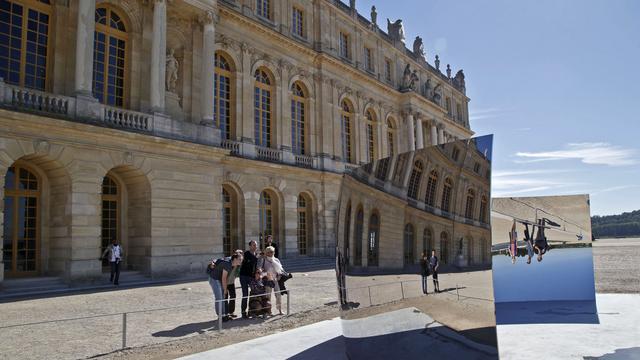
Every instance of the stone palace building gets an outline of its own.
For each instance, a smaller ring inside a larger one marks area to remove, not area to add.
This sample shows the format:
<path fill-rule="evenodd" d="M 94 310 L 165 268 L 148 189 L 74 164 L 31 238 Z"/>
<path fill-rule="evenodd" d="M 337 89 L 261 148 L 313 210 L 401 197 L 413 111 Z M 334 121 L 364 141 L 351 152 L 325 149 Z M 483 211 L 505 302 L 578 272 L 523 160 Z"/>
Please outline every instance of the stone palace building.
<path fill-rule="evenodd" d="M 379 160 L 352 171 L 344 177 L 339 204 L 338 235 L 338 247 L 349 273 L 354 272 L 371 273 L 376 270 L 396 270 L 404 268 L 413 269 L 425 251 L 435 250 L 442 263 L 460 267 L 477 266 L 486 267 L 491 265 L 491 230 L 489 222 L 490 176 L 491 165 L 490 156 L 491 149 L 490 140 L 479 147 L 475 139 L 457 141 L 408 152 Z M 492 136 L 484 136 L 484 141 Z"/>
<path fill-rule="evenodd" d="M 379 24 L 373 8 L 369 20 L 356 12 L 354 0 L 348 5 L 335 0 L 0 0 L 0 190 L 1 251 L 0 279 L 30 276 L 58 276 L 69 282 L 87 281 L 102 275 L 101 250 L 115 238 L 123 244 L 126 267 L 154 276 L 169 276 L 203 269 L 206 261 L 272 233 L 283 257 L 334 255 L 336 243 L 335 217 L 343 170 L 428 145 L 471 137 L 463 71 L 452 76 L 449 65 L 442 71 L 439 59 L 427 62 L 420 37 L 407 49 L 401 20 Z"/>

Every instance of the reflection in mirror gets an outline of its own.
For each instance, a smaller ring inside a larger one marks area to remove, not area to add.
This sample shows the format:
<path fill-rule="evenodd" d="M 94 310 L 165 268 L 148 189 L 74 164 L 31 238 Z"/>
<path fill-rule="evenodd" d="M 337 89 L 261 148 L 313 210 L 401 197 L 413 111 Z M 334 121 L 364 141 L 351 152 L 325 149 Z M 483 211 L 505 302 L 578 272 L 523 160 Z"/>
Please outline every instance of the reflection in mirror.
<path fill-rule="evenodd" d="M 343 331 L 349 358 L 378 358 L 397 357 L 424 358 L 426 353 L 434 358 L 469 358 L 486 359 L 497 358 L 490 249 L 491 230 L 488 216 L 489 212 L 492 135 L 429 147 L 396 155 L 370 163 L 349 172 L 343 177 L 339 202 L 336 267 Z"/>
<path fill-rule="evenodd" d="M 592 240 L 589 201 L 588 195 L 506 198 L 493 199 L 491 212 L 493 277 L 497 324 L 556 323 L 598 323 L 596 308 L 591 244 Z"/>

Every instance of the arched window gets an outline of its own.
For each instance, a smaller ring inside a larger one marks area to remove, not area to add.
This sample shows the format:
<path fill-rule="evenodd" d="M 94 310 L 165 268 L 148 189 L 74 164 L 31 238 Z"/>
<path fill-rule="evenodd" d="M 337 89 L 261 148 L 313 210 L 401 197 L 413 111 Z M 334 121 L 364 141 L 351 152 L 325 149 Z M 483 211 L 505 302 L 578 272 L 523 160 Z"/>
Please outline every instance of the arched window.
<path fill-rule="evenodd" d="M 431 250 L 435 249 L 435 246 L 433 236 L 431 229 L 427 228 L 425 228 L 423 232 L 423 252 L 424 250 L 426 252 L 429 257 Z"/>
<path fill-rule="evenodd" d="M 102 203 L 101 226 L 101 255 L 110 244 L 111 244 L 113 240 L 120 240 L 119 231 L 120 226 L 119 222 L 120 202 L 120 193 L 118 183 L 110 176 L 108 175 L 103 178 L 101 199 Z M 105 257 L 102 262 L 103 267 L 109 266 L 109 260 Z"/>
<path fill-rule="evenodd" d="M 441 207 L 442 210 L 448 212 L 450 211 L 450 205 L 452 189 L 452 182 L 450 178 L 446 178 L 444 182 L 442 198 Z"/>
<path fill-rule="evenodd" d="M 297 82 L 292 85 L 291 92 L 292 90 L 291 107 L 291 122 L 292 150 L 295 154 L 305 155 L 307 144 L 306 138 L 307 134 L 306 124 L 307 116 L 307 97 L 306 92 L 303 86 Z"/>
<path fill-rule="evenodd" d="M 222 139 L 231 140 L 235 131 L 235 125 L 233 119 L 233 108 L 232 97 L 234 92 L 232 78 L 233 74 L 230 62 L 223 54 L 216 52 L 215 57 L 214 101 L 214 117 L 217 125 L 221 130 Z"/>
<path fill-rule="evenodd" d="M 222 189 L 223 205 L 223 251 L 225 256 L 231 256 L 234 250 L 238 248 L 242 248 L 242 245 L 239 240 L 238 231 L 238 197 L 236 191 L 231 187 L 227 185 L 223 185 Z"/>
<path fill-rule="evenodd" d="M 342 152 L 342 156 L 344 161 L 348 163 L 354 163 L 355 161 L 352 150 L 352 144 L 353 136 L 352 132 L 353 124 L 353 108 L 348 101 L 344 100 L 341 105 L 341 118 Z"/>
<path fill-rule="evenodd" d="M 47 82 L 48 49 L 50 35 L 49 29 L 52 9 L 48 1 L 10 1 L 2 0 L 0 4 L 0 75 L 6 83 L 39 90 L 46 90 Z"/>
<path fill-rule="evenodd" d="M 375 115 L 370 108 L 366 113 L 366 128 L 367 150 L 367 162 L 370 163 L 376 159 L 376 140 L 377 136 L 376 131 L 376 120 Z"/>
<path fill-rule="evenodd" d="M 422 172 L 423 170 L 423 166 L 422 162 L 418 160 L 414 164 L 410 177 L 408 189 L 408 194 L 407 192 L 408 197 L 412 199 L 416 199 L 421 179 Z"/>
<path fill-rule="evenodd" d="M 263 250 L 267 235 L 272 235 L 275 241 L 276 235 L 278 235 L 274 233 L 275 228 L 274 223 L 274 214 L 275 208 L 271 194 L 266 190 L 261 193 L 259 204 L 259 220 L 260 226 L 259 226 L 261 242 L 261 248 Z"/>
<path fill-rule="evenodd" d="M 8 276 L 33 275 L 37 274 L 39 262 L 39 233 L 38 229 L 40 209 L 40 193 L 41 189 L 40 182 L 36 174 L 24 166 L 14 165 L 8 169 L 5 179 L 4 195 L 3 254 L 4 270 Z"/>
<path fill-rule="evenodd" d="M 378 266 L 379 260 L 379 235 L 380 225 L 379 216 L 375 210 L 370 217 L 369 225 L 368 248 L 368 266 Z"/>
<path fill-rule="evenodd" d="M 436 170 L 432 170 L 429 176 L 425 196 L 425 203 L 430 206 L 434 206 L 435 202 L 436 192 L 438 177 L 438 173 Z"/>
<path fill-rule="evenodd" d="M 267 72 L 263 69 L 257 69 L 255 73 L 254 107 L 254 133 L 256 145 L 264 147 L 271 147 L 272 143 L 272 105 L 273 81 Z"/>
<path fill-rule="evenodd" d="M 272 20 L 271 13 L 272 9 L 271 8 L 271 1 L 269 0 L 257 0 L 256 5 L 256 14 L 261 17 L 267 19 Z"/>
<path fill-rule="evenodd" d="M 408 265 L 413 264 L 414 258 L 414 250 L 413 252 L 415 241 L 414 228 L 412 224 L 409 223 L 405 225 L 404 232 L 404 266 Z"/>
<path fill-rule="evenodd" d="M 364 215 L 361 205 L 357 211 L 355 227 L 354 248 L 354 265 L 358 266 L 362 266 L 362 247 L 363 225 Z"/>
<path fill-rule="evenodd" d="M 127 72 L 128 66 L 128 43 L 129 37 L 124 20 L 117 12 L 108 7 L 98 7 L 95 13 L 94 51 L 93 82 L 93 95 L 102 103 L 113 106 L 122 107 L 126 106 L 128 76 Z"/>
<path fill-rule="evenodd" d="M 395 143 L 396 129 L 394 124 L 394 120 L 390 117 L 387 121 L 388 128 L 387 131 L 387 135 L 388 147 L 389 155 L 390 157 L 395 155 L 396 154 L 395 147 Z"/>
<path fill-rule="evenodd" d="M 487 223 L 488 222 L 486 216 L 487 218 L 487 208 L 488 204 L 487 197 L 482 195 L 480 207 L 479 221 L 485 223 Z"/>
<path fill-rule="evenodd" d="M 442 263 L 447 264 L 449 260 L 449 240 L 448 235 L 447 233 L 443 231 L 440 236 L 440 259 Z"/>
<path fill-rule="evenodd" d="M 351 211 L 351 205 L 350 200 L 347 205 L 345 215 L 344 234 L 343 239 L 344 243 L 343 244 L 343 248 L 344 254 L 348 256 L 348 251 L 350 239 L 350 233 Z"/>
<path fill-rule="evenodd" d="M 297 235 L 298 237 L 298 249 L 300 255 L 307 255 L 309 246 L 311 241 L 312 211 L 311 204 L 311 200 L 304 194 L 300 194 L 298 197 L 297 207 L 298 221 Z"/>
<path fill-rule="evenodd" d="M 469 219 L 473 219 L 474 212 L 475 194 L 474 190 L 473 189 L 469 189 L 467 194 L 465 212 L 465 217 Z"/>

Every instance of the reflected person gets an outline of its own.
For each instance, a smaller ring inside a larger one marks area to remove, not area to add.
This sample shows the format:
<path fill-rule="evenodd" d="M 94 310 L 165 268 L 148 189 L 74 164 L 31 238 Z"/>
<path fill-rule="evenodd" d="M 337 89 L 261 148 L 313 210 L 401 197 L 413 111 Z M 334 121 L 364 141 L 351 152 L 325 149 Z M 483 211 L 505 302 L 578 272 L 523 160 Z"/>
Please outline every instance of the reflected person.
<path fill-rule="evenodd" d="M 439 260 L 436 255 L 436 250 L 434 249 L 433 248 L 431 257 L 429 260 L 429 268 L 433 277 L 434 289 L 435 292 L 438 293 L 440 292 L 439 286 L 438 273 L 439 264 Z"/>
<path fill-rule="evenodd" d="M 427 287 L 427 282 L 429 274 L 429 258 L 427 254 L 427 250 L 423 250 L 420 262 L 421 270 L 421 276 L 422 290 L 424 295 L 428 294 Z"/>

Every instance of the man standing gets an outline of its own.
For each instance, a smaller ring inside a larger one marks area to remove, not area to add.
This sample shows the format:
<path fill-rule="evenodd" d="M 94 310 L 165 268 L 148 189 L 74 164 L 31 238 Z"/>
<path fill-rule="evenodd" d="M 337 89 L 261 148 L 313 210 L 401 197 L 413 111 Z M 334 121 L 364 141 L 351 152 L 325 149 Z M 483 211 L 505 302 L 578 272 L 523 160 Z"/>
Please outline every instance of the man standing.
<path fill-rule="evenodd" d="M 242 264 L 242 256 L 234 253 L 230 260 L 220 259 L 216 261 L 212 260 L 207 269 L 207 273 L 209 274 L 209 283 L 212 289 L 214 297 L 214 305 L 215 311 L 218 317 L 222 317 L 222 321 L 226 322 L 232 319 L 228 314 L 226 301 L 224 301 L 228 294 L 228 289 L 227 287 L 230 274 L 234 269 Z"/>
<path fill-rule="evenodd" d="M 112 244 L 107 247 L 101 257 L 101 261 L 108 253 L 108 257 L 110 264 L 110 281 L 115 285 L 119 285 L 120 265 L 123 255 L 122 247 L 118 244 L 117 239 L 113 239 Z"/>
<path fill-rule="evenodd" d="M 249 292 L 249 284 L 255 276 L 256 267 L 257 259 L 257 244 L 255 240 L 251 240 L 249 243 L 249 250 L 245 251 L 244 256 L 240 270 L 240 282 L 242 290 L 242 295 L 241 308 L 242 318 L 247 318 L 247 308 Z"/>
<path fill-rule="evenodd" d="M 275 249 L 274 256 L 279 259 L 279 252 L 278 245 L 275 243 L 273 241 L 272 235 L 268 235 L 266 240 L 266 244 L 265 248 L 270 246 L 274 248 Z"/>
<path fill-rule="evenodd" d="M 434 248 L 432 251 L 432 255 L 429 261 L 429 266 L 433 277 L 433 281 L 436 294 L 440 292 L 439 287 L 438 275 L 439 261 L 436 255 L 436 252 Z"/>

